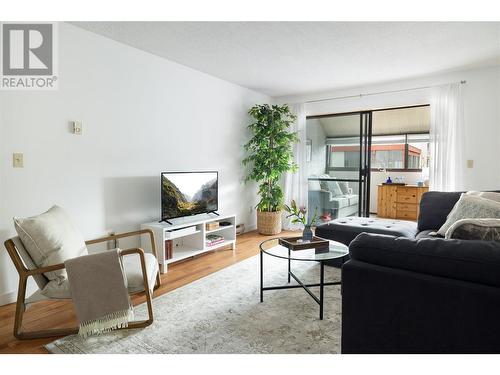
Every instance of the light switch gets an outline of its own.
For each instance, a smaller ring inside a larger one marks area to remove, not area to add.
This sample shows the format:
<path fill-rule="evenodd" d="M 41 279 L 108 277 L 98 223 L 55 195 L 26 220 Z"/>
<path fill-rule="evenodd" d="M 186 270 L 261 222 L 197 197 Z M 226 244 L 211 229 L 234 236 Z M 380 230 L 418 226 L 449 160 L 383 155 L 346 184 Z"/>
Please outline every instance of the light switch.
<path fill-rule="evenodd" d="M 23 153 L 13 153 L 13 167 L 16 168 L 22 168 L 24 167 L 23 158 Z"/>
<path fill-rule="evenodd" d="M 72 122 L 73 128 L 72 126 L 73 133 L 77 135 L 81 135 L 82 133 L 82 125 L 83 127 L 82 121 L 74 121 Z"/>
<path fill-rule="evenodd" d="M 474 164 L 474 161 L 472 160 L 467 160 L 467 168 L 473 168 Z"/>

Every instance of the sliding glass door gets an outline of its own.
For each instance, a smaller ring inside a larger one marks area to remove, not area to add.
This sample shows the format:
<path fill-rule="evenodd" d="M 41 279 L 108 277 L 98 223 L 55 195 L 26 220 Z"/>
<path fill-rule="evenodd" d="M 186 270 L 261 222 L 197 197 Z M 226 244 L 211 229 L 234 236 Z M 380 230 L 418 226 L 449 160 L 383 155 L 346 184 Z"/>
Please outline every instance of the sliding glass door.
<path fill-rule="evenodd" d="M 308 201 L 309 211 L 311 215 L 316 209 L 323 221 L 350 216 L 369 216 L 370 153 L 372 118 L 372 112 L 358 112 L 346 114 L 308 117 L 306 126 L 308 178 L 309 182 Z"/>

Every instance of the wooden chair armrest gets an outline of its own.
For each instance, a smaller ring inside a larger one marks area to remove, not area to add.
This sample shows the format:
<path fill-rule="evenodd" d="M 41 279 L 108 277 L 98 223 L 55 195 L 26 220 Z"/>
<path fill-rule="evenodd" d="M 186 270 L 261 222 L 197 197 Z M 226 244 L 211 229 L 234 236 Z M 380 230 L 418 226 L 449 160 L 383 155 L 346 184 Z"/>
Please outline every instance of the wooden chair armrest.
<path fill-rule="evenodd" d="M 57 264 L 39 268 L 31 270 L 28 270 L 26 273 L 27 276 L 31 276 L 41 274 L 48 272 L 57 271 L 55 270 L 65 269 L 65 265 L 62 263 L 58 264 Z M 130 248 L 132 249 L 128 249 L 119 251 L 119 256 L 121 256 L 133 254 L 139 254 L 140 260 L 141 258 L 141 263 L 145 264 L 144 251 L 143 249 L 139 248 Z"/>
<path fill-rule="evenodd" d="M 156 245 L 155 247 L 154 236 L 152 230 L 148 229 L 143 229 L 141 230 L 127 232 L 111 235 L 104 237 L 96 239 L 85 241 L 86 245 L 90 245 L 105 242 L 116 239 L 141 235 L 146 234 L 150 236 L 152 252 L 157 259 Z"/>
<path fill-rule="evenodd" d="M 142 258 L 144 258 L 144 250 L 141 248 L 129 248 L 131 249 L 127 249 L 121 250 L 119 251 L 119 255 L 122 256 L 133 254 L 140 254 L 138 255 Z"/>
<path fill-rule="evenodd" d="M 58 270 L 64 269 L 65 267 L 66 266 L 62 263 L 58 264 L 48 266 L 26 271 L 26 275 L 29 276 L 37 275 Z"/>

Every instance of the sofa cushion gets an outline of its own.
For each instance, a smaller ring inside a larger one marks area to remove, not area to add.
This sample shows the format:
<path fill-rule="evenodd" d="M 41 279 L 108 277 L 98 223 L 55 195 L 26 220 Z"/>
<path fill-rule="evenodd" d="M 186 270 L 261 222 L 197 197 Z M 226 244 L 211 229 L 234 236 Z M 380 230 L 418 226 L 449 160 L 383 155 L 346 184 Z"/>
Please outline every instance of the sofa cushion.
<path fill-rule="evenodd" d="M 340 196 L 341 197 L 335 197 L 330 200 L 330 204 L 332 208 L 340 209 L 343 208 L 347 207 L 350 205 L 349 200 L 348 198 Z"/>
<path fill-rule="evenodd" d="M 338 184 L 340 188 L 343 195 L 348 195 L 349 193 L 349 187 L 348 182 L 343 181 L 339 181 Z"/>
<path fill-rule="evenodd" d="M 342 196 L 343 194 L 338 182 L 336 181 L 327 181 L 327 185 L 328 191 L 330 191 L 332 195 L 332 196 L 336 197 L 337 196 Z"/>
<path fill-rule="evenodd" d="M 430 229 L 428 230 L 426 230 L 418 232 L 415 238 L 417 239 L 430 238 L 441 238 L 443 237 L 437 234 L 437 229 L 434 230 Z"/>
<path fill-rule="evenodd" d="M 325 180 L 331 178 L 329 175 L 325 174 L 322 174 L 317 176 L 317 177 L 319 180 L 320 185 L 321 189 L 321 190 L 328 191 L 329 191 L 327 182 L 329 181 Z"/>
<path fill-rule="evenodd" d="M 457 221 L 461 219 L 476 218 L 500 218 L 500 202 L 474 195 L 462 194 L 460 198 L 448 216 L 446 221 L 438 231 L 438 234 L 445 236 L 447 230 Z"/>
<path fill-rule="evenodd" d="M 414 238 L 417 232 L 417 226 L 414 222 L 398 220 L 360 217 L 347 217 L 333 220 L 317 227 L 315 232 L 317 236 L 337 241 L 347 245 L 359 234 L 363 232 L 384 234 Z"/>
<path fill-rule="evenodd" d="M 445 222 L 448 215 L 461 196 L 461 192 L 442 192 L 430 191 L 423 194 L 420 203 L 420 207 L 418 221 L 418 227 L 419 231 L 439 229 Z"/>
<path fill-rule="evenodd" d="M 61 263 L 68 259 L 88 254 L 87 248 L 84 241 L 83 237 L 70 218 L 60 206 L 54 206 L 46 212 L 36 216 L 25 218 L 14 217 L 14 222 L 15 228 L 24 246 L 37 267 L 44 267 Z M 65 270 L 59 270 L 43 274 L 49 279 L 59 285 L 67 276 Z"/>
<path fill-rule="evenodd" d="M 350 206 L 354 205 L 358 205 L 359 200 L 359 196 L 354 194 L 349 194 L 344 196 L 349 200 L 349 204 Z"/>
<path fill-rule="evenodd" d="M 438 238 L 430 239 L 430 238 L 418 240 L 400 237 L 362 233 L 349 245 L 350 255 L 352 259 L 376 265 L 405 270 L 432 275 L 496 286 L 500 286 L 500 243 L 489 241 L 468 241 Z"/>

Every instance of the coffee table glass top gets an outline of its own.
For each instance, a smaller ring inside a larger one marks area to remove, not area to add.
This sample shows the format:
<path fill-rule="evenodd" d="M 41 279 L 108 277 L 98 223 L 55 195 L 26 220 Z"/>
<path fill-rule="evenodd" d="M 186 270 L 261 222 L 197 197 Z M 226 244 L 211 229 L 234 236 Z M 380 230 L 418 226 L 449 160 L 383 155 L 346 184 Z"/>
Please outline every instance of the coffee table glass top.
<path fill-rule="evenodd" d="M 345 245 L 335 241 L 329 241 L 330 244 L 328 248 L 322 249 L 289 250 L 289 249 L 279 244 L 277 237 L 276 239 L 270 239 L 265 241 L 260 244 L 260 249 L 265 253 L 269 255 L 285 259 L 308 261 L 319 261 L 330 260 L 345 257 L 349 252 L 348 247 Z"/>

